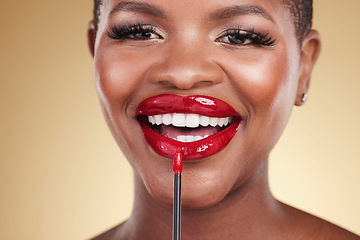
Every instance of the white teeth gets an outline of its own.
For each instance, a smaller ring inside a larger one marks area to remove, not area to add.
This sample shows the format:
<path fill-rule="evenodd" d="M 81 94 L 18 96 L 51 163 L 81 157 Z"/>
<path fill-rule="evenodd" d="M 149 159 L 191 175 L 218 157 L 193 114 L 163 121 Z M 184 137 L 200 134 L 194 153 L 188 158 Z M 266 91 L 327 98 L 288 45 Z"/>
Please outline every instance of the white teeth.
<path fill-rule="evenodd" d="M 174 113 L 172 119 L 172 125 L 176 126 L 177 127 L 185 127 L 186 125 L 186 123 L 185 114 L 182 114 Z"/>
<path fill-rule="evenodd" d="M 155 123 L 155 118 L 153 116 L 149 116 L 149 119 L 148 119 L 150 123 L 154 125 Z"/>
<path fill-rule="evenodd" d="M 202 140 L 204 138 L 201 136 L 195 136 L 194 139 L 195 141 Z"/>
<path fill-rule="evenodd" d="M 218 122 L 218 125 L 221 127 L 223 127 L 225 122 L 225 118 L 220 118 Z"/>
<path fill-rule="evenodd" d="M 226 117 L 228 118 L 224 118 L 224 126 L 228 125 L 228 124 L 230 121 L 230 117 Z"/>
<path fill-rule="evenodd" d="M 209 125 L 210 121 L 210 118 L 206 116 L 200 116 L 200 125 L 205 127 Z"/>
<path fill-rule="evenodd" d="M 162 125 L 160 124 L 168 125 L 172 125 L 176 127 L 181 127 L 196 128 L 200 126 L 206 127 L 210 126 L 214 127 L 219 126 L 221 127 L 226 126 L 231 123 L 232 116 L 221 118 L 204 116 L 197 114 L 172 113 L 171 113 L 163 114 L 148 116 L 148 121 L 153 125 Z M 172 139 L 181 142 L 188 143 L 198 141 L 209 137 L 209 135 L 202 136 L 196 135 L 197 136 L 191 135 L 180 135 Z"/>
<path fill-rule="evenodd" d="M 217 124 L 218 126 L 219 118 L 210 117 L 210 125 L 213 127 L 215 127 Z"/>
<path fill-rule="evenodd" d="M 170 125 L 172 122 L 172 114 L 164 114 L 163 117 L 163 123 L 166 125 Z"/>
<path fill-rule="evenodd" d="M 194 142 L 194 136 L 189 135 L 185 137 L 186 142 Z"/>
<path fill-rule="evenodd" d="M 231 117 L 220 118 L 204 116 L 197 114 L 172 113 L 174 114 L 164 114 L 160 115 L 148 116 L 148 119 L 151 124 L 156 125 L 154 124 L 159 125 L 163 124 L 166 125 L 170 125 L 170 124 L 176 127 L 181 127 L 196 128 L 200 126 L 206 127 L 210 125 L 210 126 L 214 127 L 219 126 L 221 127 L 226 126 L 231 122 Z"/>
<path fill-rule="evenodd" d="M 203 136 L 205 137 L 199 136 L 194 136 L 190 135 L 184 136 L 186 135 L 179 135 L 181 136 L 177 136 L 177 138 L 173 140 L 176 140 L 180 142 L 184 142 L 185 143 L 198 141 L 206 138 L 210 136 L 209 135 Z"/>
<path fill-rule="evenodd" d="M 156 125 L 161 125 L 162 123 L 162 115 L 156 115 L 154 116 Z"/>
<path fill-rule="evenodd" d="M 186 127 L 193 128 L 197 128 L 199 126 L 200 122 L 200 115 L 196 114 L 186 114 Z"/>
<path fill-rule="evenodd" d="M 186 136 L 184 135 L 179 135 L 181 136 L 177 136 L 177 141 L 182 142 L 186 142 Z"/>

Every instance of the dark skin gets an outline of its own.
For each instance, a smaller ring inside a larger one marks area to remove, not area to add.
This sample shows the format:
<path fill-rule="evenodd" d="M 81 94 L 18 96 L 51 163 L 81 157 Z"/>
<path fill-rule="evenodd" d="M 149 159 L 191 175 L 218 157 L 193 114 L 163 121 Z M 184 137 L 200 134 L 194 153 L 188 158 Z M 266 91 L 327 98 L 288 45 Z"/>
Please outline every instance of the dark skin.
<path fill-rule="evenodd" d="M 182 190 L 182 240 L 237 239 L 360 239 L 359 237 L 325 221 L 281 203 L 275 199 L 269 189 L 267 172 L 269 153 L 279 138 L 288 120 L 292 107 L 302 105 L 301 96 L 308 91 L 311 73 L 320 51 L 321 40 L 318 33 L 312 30 L 300 44 L 296 38 L 291 16 L 280 0 L 212 0 L 184 1 L 155 0 L 139 1 L 135 4 L 120 4 L 126 1 L 107 0 L 102 8 L 97 35 L 91 22 L 89 26 L 88 35 L 90 50 L 94 57 L 95 81 L 104 116 L 115 139 L 134 169 L 135 187 L 135 200 L 132 214 L 126 222 L 95 238 L 100 239 L 155 239 L 169 239 L 172 235 L 172 161 L 156 154 L 147 144 L 135 116 L 136 107 L 146 98 L 163 93 L 182 95 L 204 95 L 219 98 L 231 105 L 245 121 L 230 144 L 220 152 L 204 159 L 184 163 Z M 120 40 L 111 39 L 107 33 L 113 26 L 126 24 L 133 26 L 138 23 L 152 26 L 152 32 L 140 40 L 130 36 Z M 268 37 L 276 41 L 271 45 L 260 44 L 252 39 L 232 40 L 228 29 L 240 29 L 240 33 L 253 30 L 257 33 L 269 33 Z M 231 9 L 242 9 L 229 15 Z"/>

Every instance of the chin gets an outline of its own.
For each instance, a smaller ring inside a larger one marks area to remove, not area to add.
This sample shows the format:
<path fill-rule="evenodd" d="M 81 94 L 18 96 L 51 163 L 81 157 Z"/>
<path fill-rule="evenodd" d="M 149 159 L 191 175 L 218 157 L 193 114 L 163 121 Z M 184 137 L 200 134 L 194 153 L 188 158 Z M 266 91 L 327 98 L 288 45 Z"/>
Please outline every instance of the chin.
<path fill-rule="evenodd" d="M 220 188 L 216 186 L 205 186 L 202 184 L 182 184 L 181 205 L 183 209 L 204 209 L 213 207 L 219 203 L 225 198 L 228 193 L 225 188 Z M 172 208 L 173 202 L 173 190 L 171 184 L 171 189 L 167 188 L 154 188 L 148 187 L 148 191 L 152 198 L 156 201 L 162 205 L 167 207 Z M 167 191 L 162 191 L 165 189 Z"/>
<path fill-rule="evenodd" d="M 204 209 L 209 208 L 219 203 L 229 194 L 235 183 L 235 176 L 231 169 L 222 168 L 218 164 L 218 159 L 214 156 L 213 158 L 195 162 L 190 167 L 186 165 L 182 173 L 181 198 L 181 204 L 183 209 Z M 161 205 L 172 208 L 173 202 L 173 185 L 174 173 L 171 171 L 166 171 L 166 173 L 160 173 L 160 171 L 155 174 L 145 176 L 142 180 L 146 188 L 146 190 L 152 198 Z M 151 172 L 154 173 L 158 169 L 153 169 L 150 171 L 145 172 L 147 173 Z M 217 156 L 221 158 L 223 156 Z M 228 172 L 225 175 L 224 172 Z"/>
<path fill-rule="evenodd" d="M 224 188 L 214 187 L 206 187 L 208 188 L 200 187 L 196 187 L 191 189 L 184 188 L 182 196 L 182 207 L 186 209 L 203 209 L 210 208 L 218 204 L 219 203 L 227 196 L 228 192 Z"/>

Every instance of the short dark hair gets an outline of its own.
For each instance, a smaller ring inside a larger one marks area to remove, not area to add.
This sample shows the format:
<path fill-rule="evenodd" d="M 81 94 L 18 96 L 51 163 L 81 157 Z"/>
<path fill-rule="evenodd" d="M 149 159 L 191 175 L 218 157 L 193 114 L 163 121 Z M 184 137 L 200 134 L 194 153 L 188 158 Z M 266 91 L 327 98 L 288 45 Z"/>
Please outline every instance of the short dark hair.
<path fill-rule="evenodd" d="M 296 33 L 295 34 L 300 44 L 304 37 L 308 34 L 311 29 L 312 25 L 313 11 L 313 0 L 282 0 L 284 5 L 288 8 L 293 18 Z M 95 31 L 98 27 L 99 18 L 100 14 L 100 6 L 104 0 L 94 0 L 93 21 L 94 19 Z"/>
<path fill-rule="evenodd" d="M 312 27 L 313 11 L 313 0 L 283 0 L 284 5 L 288 8 L 292 16 L 295 28 L 295 33 L 299 43 L 301 43 L 303 39 L 310 31 Z"/>
<path fill-rule="evenodd" d="M 97 32 L 99 20 L 100 14 L 100 7 L 102 4 L 103 0 L 94 0 L 93 16 L 93 20 L 94 24 L 95 32 Z"/>

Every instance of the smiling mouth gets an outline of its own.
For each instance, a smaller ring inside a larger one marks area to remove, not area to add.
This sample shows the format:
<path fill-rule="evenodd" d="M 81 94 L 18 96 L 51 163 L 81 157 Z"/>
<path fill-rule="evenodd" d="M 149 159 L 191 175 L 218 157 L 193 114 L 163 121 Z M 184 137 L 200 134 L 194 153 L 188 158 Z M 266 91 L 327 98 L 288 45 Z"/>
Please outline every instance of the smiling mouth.
<path fill-rule="evenodd" d="M 148 116 L 142 119 L 147 120 L 147 124 L 152 130 L 161 135 L 174 140 L 185 143 L 189 143 L 202 140 L 211 136 L 219 132 L 224 130 L 233 123 L 232 119 L 236 119 L 231 116 L 221 118 L 217 117 L 210 117 L 202 115 L 197 114 L 173 113 L 166 113 L 168 114 L 163 114 Z"/>
<path fill-rule="evenodd" d="M 205 96 L 189 96 L 169 95 L 165 94 L 155 96 L 147 99 L 140 103 L 135 114 L 142 129 L 146 141 L 151 148 L 158 154 L 164 157 L 172 158 L 175 152 L 181 152 L 185 160 L 192 160 L 205 158 L 217 153 L 226 147 L 230 142 L 240 127 L 242 119 L 230 105 L 219 99 Z"/>

